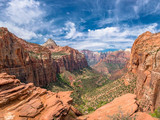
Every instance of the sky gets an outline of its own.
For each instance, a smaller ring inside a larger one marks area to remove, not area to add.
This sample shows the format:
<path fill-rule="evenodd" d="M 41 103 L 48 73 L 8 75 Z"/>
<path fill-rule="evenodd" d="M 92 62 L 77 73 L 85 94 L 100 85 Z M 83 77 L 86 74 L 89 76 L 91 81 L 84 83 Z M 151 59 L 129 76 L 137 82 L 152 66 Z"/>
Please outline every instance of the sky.
<path fill-rule="evenodd" d="M 7 27 L 9 31 L 13 33 L 19 37 L 29 42 L 37 43 L 38 44 L 42 44 L 49 38 L 53 39 L 58 45 L 63 46 L 69 46 L 78 50 L 87 49 L 94 51 L 98 51 L 117 50 L 122 49 L 131 48 L 134 41 L 139 35 L 147 31 L 154 33 L 160 32 L 160 0 L 0 0 L 0 27 Z"/>

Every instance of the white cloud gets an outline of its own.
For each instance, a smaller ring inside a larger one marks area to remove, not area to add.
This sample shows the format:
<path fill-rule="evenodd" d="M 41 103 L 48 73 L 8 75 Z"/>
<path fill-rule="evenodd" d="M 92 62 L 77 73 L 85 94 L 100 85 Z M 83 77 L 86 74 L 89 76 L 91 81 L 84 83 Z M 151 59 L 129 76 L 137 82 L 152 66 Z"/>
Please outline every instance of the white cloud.
<path fill-rule="evenodd" d="M 67 39 L 74 39 L 78 37 L 82 37 L 83 35 L 83 33 L 77 31 L 74 23 L 72 22 L 67 22 L 65 25 L 64 31 L 65 29 L 67 32 L 66 36 L 64 37 Z"/>
<path fill-rule="evenodd" d="M 109 49 L 125 49 L 131 47 L 136 37 L 137 37 L 141 34 L 147 31 L 149 31 L 153 33 L 157 32 L 156 26 L 157 28 L 158 24 L 156 23 L 152 23 L 154 24 L 144 25 L 140 25 L 131 27 L 127 26 L 121 27 L 108 27 L 100 29 L 92 30 L 89 29 L 87 33 L 83 33 L 83 35 L 85 35 L 78 39 L 77 38 L 74 45 L 74 41 L 71 45 L 72 47 L 80 50 L 84 49 L 88 49 L 96 51 L 102 49 L 100 50 Z"/>
<path fill-rule="evenodd" d="M 13 33 L 19 37 L 23 38 L 21 39 L 29 40 L 33 39 L 42 38 L 42 35 L 36 32 L 50 27 L 52 23 L 48 22 L 49 23 L 44 22 L 43 19 L 45 15 L 45 13 L 41 7 L 41 6 L 40 2 L 33 0 L 13 0 L 6 2 L 6 7 L 2 9 L 1 7 L 0 11 L 3 15 L 3 18 L 1 14 L 0 23 L 0 27 L 6 27 L 10 30 L 9 31 Z"/>
<path fill-rule="evenodd" d="M 5 22 L 1 22 L 0 20 L 0 26 L 4 26 L 7 27 L 9 31 L 13 31 L 14 33 L 14 34 L 18 35 L 18 37 L 28 40 L 30 40 L 32 38 L 36 38 L 37 37 L 36 33 L 35 33 L 31 31 L 29 31 L 25 29 L 18 27 L 12 24 Z"/>
<path fill-rule="evenodd" d="M 30 24 L 28 23 L 33 22 L 41 17 L 43 14 L 42 10 L 40 10 L 40 3 L 36 1 L 32 0 L 11 0 L 8 4 L 8 6 L 5 11 L 6 16 L 10 18 L 9 19 L 13 22 L 17 24 Z"/>

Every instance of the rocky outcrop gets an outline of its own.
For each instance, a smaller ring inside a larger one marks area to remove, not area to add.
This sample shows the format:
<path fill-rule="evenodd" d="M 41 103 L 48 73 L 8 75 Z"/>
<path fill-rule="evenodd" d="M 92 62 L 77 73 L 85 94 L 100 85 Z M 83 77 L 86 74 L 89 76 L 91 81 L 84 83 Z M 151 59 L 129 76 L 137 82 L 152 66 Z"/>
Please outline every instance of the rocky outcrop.
<path fill-rule="evenodd" d="M 136 88 L 135 93 L 137 96 L 140 110 L 143 111 L 152 111 L 156 108 L 160 106 L 160 33 L 154 34 L 153 34 L 149 32 L 145 32 L 145 33 L 139 36 L 135 41 L 132 48 L 130 63 L 129 68 L 130 72 L 134 73 L 134 74 L 137 78 Z"/>
<path fill-rule="evenodd" d="M 16 79 L 14 75 L 9 75 L 5 73 L 1 73 L 0 76 L 0 119 L 9 120 L 51 120 L 55 119 L 57 120 L 61 119 L 66 120 L 71 119 L 69 120 L 75 119 L 76 116 L 81 114 L 79 111 L 74 108 L 71 104 L 72 100 L 70 97 L 71 91 L 65 92 L 54 93 L 38 87 L 34 87 L 33 83 L 25 84 L 20 82 L 20 80 Z M 70 115 L 72 112 L 72 116 Z"/>
<path fill-rule="evenodd" d="M 99 108 L 95 111 L 87 115 L 78 117 L 78 120 L 120 120 L 124 119 L 129 120 L 159 120 L 156 118 L 154 118 L 147 113 L 143 112 L 137 112 L 138 108 L 138 106 L 136 102 L 136 95 L 129 93 L 114 99 L 113 101 Z"/>
<path fill-rule="evenodd" d="M 111 52 L 109 52 L 105 59 L 106 62 L 109 63 L 116 63 L 125 64 L 129 61 L 130 57 L 130 51 L 126 51 L 120 50 L 119 51 Z"/>
<path fill-rule="evenodd" d="M 66 70 L 70 71 L 71 72 L 75 70 L 77 70 L 81 69 L 85 67 L 88 67 L 88 64 L 86 60 L 84 55 L 79 52 L 79 51 L 67 46 L 63 47 L 59 46 L 53 49 L 48 49 L 50 50 L 52 54 L 54 54 L 56 53 L 61 55 L 57 55 L 57 57 L 54 57 L 54 55 L 53 56 L 53 58 L 56 62 L 58 66 L 58 71 L 61 73 L 65 71 Z"/>
<path fill-rule="evenodd" d="M 55 52 L 57 51 L 52 51 L 53 48 L 49 49 L 47 47 L 41 46 L 37 44 L 27 42 L 17 37 L 11 33 L 5 28 L 0 28 L 0 72 L 6 72 L 11 75 L 17 75 L 15 76 L 23 82 L 26 83 L 32 82 L 34 85 L 39 86 L 46 86 L 50 84 L 52 82 L 56 81 L 56 74 L 61 72 L 59 71 L 67 70 L 71 71 L 75 70 L 79 70 L 80 68 L 87 67 L 87 62 L 85 58 L 81 53 L 77 52 L 72 52 L 77 50 L 72 49 L 72 51 L 64 54 L 63 51 Z M 65 48 L 56 46 L 62 50 L 62 49 L 66 50 Z M 49 43 L 48 41 L 47 44 Z"/>
<path fill-rule="evenodd" d="M 37 86 L 45 86 L 56 79 L 56 68 L 57 70 L 56 62 L 50 58 L 51 54 L 50 51 L 46 48 L 36 44 L 30 43 L 27 42 L 17 37 L 11 33 L 5 28 L 0 28 L 0 59 L 0 72 L 6 72 L 9 74 L 14 75 L 23 82 L 27 83 L 31 82 L 35 84 Z"/>
<path fill-rule="evenodd" d="M 134 118 L 136 118 L 136 120 L 158 120 L 158 118 L 155 118 L 144 112 L 138 112 L 134 114 L 133 117 Z"/>
<path fill-rule="evenodd" d="M 41 46 L 44 46 L 50 49 L 53 49 L 57 47 L 57 45 L 55 41 L 51 39 L 49 39 Z"/>
<path fill-rule="evenodd" d="M 126 116 L 126 115 L 130 116 L 134 114 L 138 107 L 137 103 L 136 105 L 136 99 L 135 101 L 136 95 L 132 94 L 128 94 L 130 93 L 126 94 L 120 97 L 116 98 L 111 102 L 101 107 L 94 112 L 90 114 L 85 116 L 79 117 L 80 120 L 108 120 L 112 118 L 112 116 L 119 114 Z"/>

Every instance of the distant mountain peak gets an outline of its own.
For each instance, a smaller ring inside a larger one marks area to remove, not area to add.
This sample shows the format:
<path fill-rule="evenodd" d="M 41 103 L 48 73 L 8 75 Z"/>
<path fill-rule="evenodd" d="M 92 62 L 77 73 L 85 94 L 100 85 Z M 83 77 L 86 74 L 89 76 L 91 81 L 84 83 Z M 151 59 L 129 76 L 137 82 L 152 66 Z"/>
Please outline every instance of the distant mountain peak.
<path fill-rule="evenodd" d="M 50 38 L 41 46 L 44 46 L 50 49 L 55 49 L 53 48 L 57 47 L 57 45 L 55 41 Z"/>

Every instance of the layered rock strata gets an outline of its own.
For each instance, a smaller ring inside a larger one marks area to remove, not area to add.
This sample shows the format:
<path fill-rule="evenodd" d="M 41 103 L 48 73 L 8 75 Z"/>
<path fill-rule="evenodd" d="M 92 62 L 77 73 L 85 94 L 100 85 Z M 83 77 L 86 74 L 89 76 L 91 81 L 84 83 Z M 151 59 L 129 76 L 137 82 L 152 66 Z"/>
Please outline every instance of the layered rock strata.
<path fill-rule="evenodd" d="M 54 120 L 52 119 L 61 120 L 59 119 L 68 120 L 68 119 L 73 120 L 77 117 L 76 116 L 82 114 L 71 105 L 72 100 L 73 99 L 69 97 L 72 92 L 68 91 L 69 92 L 64 92 L 54 93 L 38 87 L 36 87 L 31 83 L 25 84 L 20 82 L 20 80 L 16 79 L 14 75 L 9 75 L 5 73 L 1 73 L 0 76 L 0 119 L 5 120 Z M 70 113 L 71 114 L 73 115 L 71 117 Z"/>
<path fill-rule="evenodd" d="M 137 78 L 135 94 L 136 94 L 139 101 L 138 101 L 140 106 L 139 107 L 141 111 L 153 111 L 155 108 L 160 107 L 160 33 L 154 34 L 153 34 L 149 32 L 145 32 L 136 39 L 133 45 L 131 53 L 131 56 L 129 68 L 130 72 L 134 73 L 134 74 Z"/>
<path fill-rule="evenodd" d="M 68 49 L 72 49 L 72 51 L 64 54 L 63 51 L 55 52 L 47 48 L 48 47 L 41 46 L 37 44 L 27 42 L 17 37 L 13 34 L 9 32 L 6 28 L 0 28 L 0 72 L 6 72 L 11 75 L 16 75 L 16 77 L 25 83 L 30 83 L 30 82 L 34 83 L 34 85 L 43 87 L 48 85 L 52 82 L 56 81 L 56 74 L 57 74 L 66 70 L 72 71 L 81 69 L 88 66 L 87 62 L 84 56 L 80 53 L 73 49 L 68 47 Z M 65 48 L 61 47 L 66 53 Z"/>

